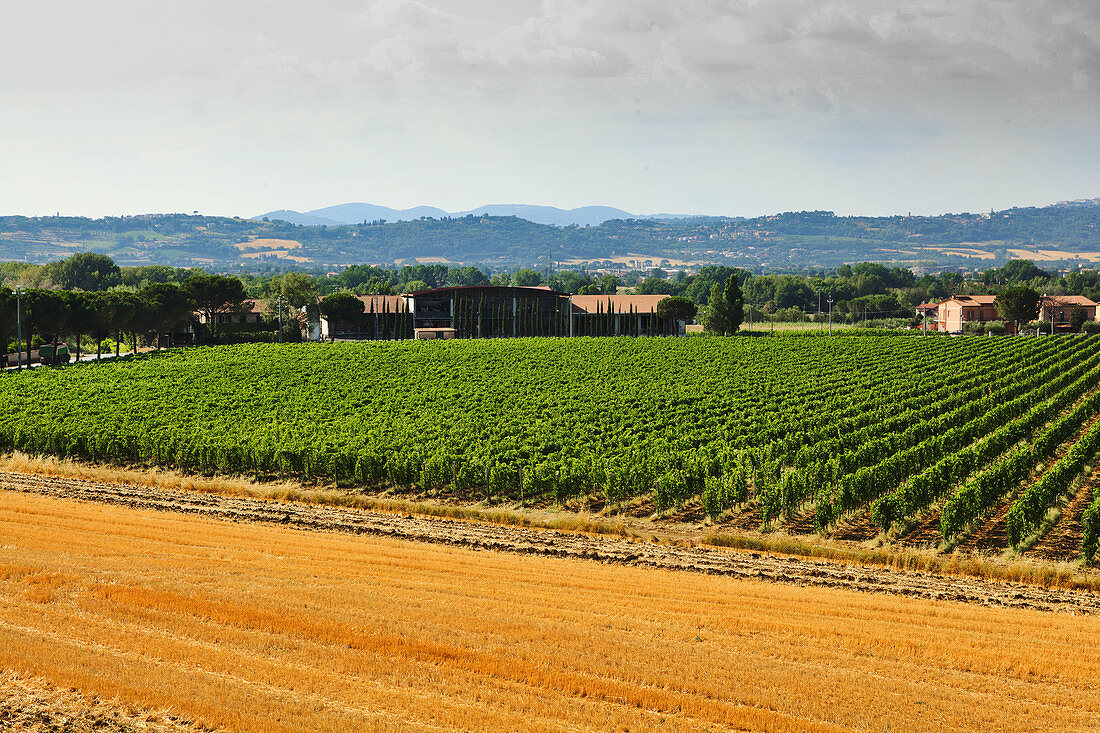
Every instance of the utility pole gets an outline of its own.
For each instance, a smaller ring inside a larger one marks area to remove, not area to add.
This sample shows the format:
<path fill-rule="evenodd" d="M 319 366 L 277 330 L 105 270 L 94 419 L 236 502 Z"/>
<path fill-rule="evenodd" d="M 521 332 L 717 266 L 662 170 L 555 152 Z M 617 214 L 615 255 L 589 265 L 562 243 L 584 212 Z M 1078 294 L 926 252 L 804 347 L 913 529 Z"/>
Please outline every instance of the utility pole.
<path fill-rule="evenodd" d="M 828 318 L 829 324 L 829 336 L 832 337 L 832 310 L 833 298 L 830 296 L 827 301 L 830 307 L 829 308 Z"/>
<path fill-rule="evenodd" d="M 280 344 L 283 343 L 283 297 L 281 294 L 278 298 L 278 307 L 279 329 L 279 337 L 278 341 Z"/>
<path fill-rule="evenodd" d="M 817 288 L 818 304 L 818 309 L 816 315 L 820 315 L 822 311 L 821 303 L 822 299 L 822 292 L 821 287 Z M 822 329 L 817 329 L 820 330 Z"/>
<path fill-rule="evenodd" d="M 17 361 L 18 369 L 23 369 L 22 354 L 22 339 L 21 316 L 21 289 L 16 288 L 17 304 Z M 28 367 L 30 360 L 30 354 L 28 351 Z"/>

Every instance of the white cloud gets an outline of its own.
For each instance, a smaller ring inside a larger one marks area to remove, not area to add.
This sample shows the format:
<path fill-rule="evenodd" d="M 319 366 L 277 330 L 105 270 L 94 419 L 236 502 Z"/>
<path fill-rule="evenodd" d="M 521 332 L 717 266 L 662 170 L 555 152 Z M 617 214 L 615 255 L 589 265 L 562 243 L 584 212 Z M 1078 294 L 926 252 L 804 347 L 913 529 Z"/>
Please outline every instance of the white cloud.
<path fill-rule="evenodd" d="M 723 191 L 743 190 L 706 164 L 696 176 L 689 165 L 725 160 L 756 180 L 755 205 L 765 210 L 798 206 L 783 195 L 810 196 L 765 180 L 802 176 L 829 197 L 839 189 L 822 183 L 833 165 L 871 172 L 921 153 L 977 186 L 1031 191 L 1019 180 L 1044 174 L 1057 186 L 1055 160 L 1075 165 L 1065 151 L 1099 143 L 1095 118 L 1100 109 L 1100 2 L 1073 0 L 824 0 L 508 0 L 333 0 L 321 3 L 196 0 L 190 3 L 151 4 L 128 0 L 82 3 L 45 0 L 8 7 L 0 35 L 0 159 L 46 159 L 72 181 L 83 181 L 115 151 L 120 170 L 131 176 L 173 139 L 203 141 L 191 146 L 210 168 L 225 171 L 290 159 L 318 189 L 319 205 L 357 196 L 340 188 L 362 170 L 385 176 L 395 187 L 412 192 L 445 164 L 469 171 L 460 182 L 430 181 L 435 196 L 451 187 L 450 200 L 409 200 L 461 209 L 498 198 L 578 197 L 549 203 L 586 203 L 615 200 L 628 209 L 692 208 L 685 201 L 722 201 Z M 201 186 L 233 212 L 299 203 L 261 199 L 277 195 L 277 175 L 266 188 Z M 878 185 L 858 194 L 849 208 L 884 206 L 888 196 L 920 195 L 930 202 L 958 194 L 930 179 L 896 194 Z M 981 156 L 987 177 L 964 165 L 976 150 L 1024 144 L 1047 153 L 1048 164 Z M 571 160 L 622 166 L 625 175 L 613 180 L 554 166 L 572 152 Z M 0 181 L 0 199 L 17 208 L 30 201 L 28 189 Z M 94 156 L 79 152 L 90 131 L 111 131 Z M 678 150 L 649 173 L 632 173 L 635 160 L 662 156 Z M 654 190 L 669 195 L 668 179 L 684 182 L 675 201 L 652 201 Z M 1100 184 L 1100 173 L 1085 169 L 1066 178 Z M 499 182 L 522 179 L 527 194 Z M 762 167 L 754 173 L 743 168 L 747 159 Z M 91 196 L 79 186 L 66 196 Z"/>

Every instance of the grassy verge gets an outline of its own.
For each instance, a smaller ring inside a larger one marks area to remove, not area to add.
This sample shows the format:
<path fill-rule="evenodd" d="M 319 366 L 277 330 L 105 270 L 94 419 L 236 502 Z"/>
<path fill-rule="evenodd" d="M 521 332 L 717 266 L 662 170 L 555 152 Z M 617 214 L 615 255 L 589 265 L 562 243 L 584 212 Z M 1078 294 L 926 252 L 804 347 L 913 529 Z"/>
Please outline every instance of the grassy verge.
<path fill-rule="evenodd" d="M 625 523 L 596 520 L 582 515 L 569 515 L 557 517 L 541 517 L 521 512 L 468 505 L 453 505 L 405 500 L 326 488 L 308 488 L 292 482 L 264 483 L 241 477 L 198 476 L 154 468 L 101 466 L 47 456 L 32 456 L 18 452 L 0 456 L 0 471 L 6 471 L 62 478 L 78 479 L 117 484 L 127 484 L 275 501 L 285 501 L 315 505 L 484 522 L 503 525 L 626 537 L 639 537 Z"/>
<path fill-rule="evenodd" d="M 328 488 L 308 488 L 292 482 L 264 483 L 241 477 L 207 477 L 154 468 L 99 466 L 65 459 L 16 453 L 0 455 L 0 471 L 144 486 L 259 499 L 489 523 L 510 526 L 673 542 L 821 559 L 848 564 L 871 565 L 895 569 L 980 578 L 1078 590 L 1100 591 L 1100 578 L 1073 564 L 1001 559 L 952 553 L 947 555 L 931 550 L 913 550 L 888 545 L 872 548 L 845 545 L 817 537 L 713 531 L 695 540 L 684 540 L 682 532 L 664 534 L 658 526 L 640 526 L 627 520 L 609 521 L 574 513 L 548 514 L 464 504 L 454 505 L 371 495 Z"/>
<path fill-rule="evenodd" d="M 1100 577 L 1091 575 L 1079 566 L 1071 563 L 1052 563 L 1014 559 L 1009 561 L 973 555 L 941 554 L 931 550 L 923 551 L 886 546 L 874 548 L 865 548 L 828 544 L 821 539 L 781 536 L 711 533 L 702 538 L 701 543 L 709 546 L 758 551 L 837 561 L 852 564 L 868 564 L 902 570 L 971 577 L 992 580 L 1023 583 L 1051 588 L 1064 588 L 1076 590 L 1100 591 Z"/>

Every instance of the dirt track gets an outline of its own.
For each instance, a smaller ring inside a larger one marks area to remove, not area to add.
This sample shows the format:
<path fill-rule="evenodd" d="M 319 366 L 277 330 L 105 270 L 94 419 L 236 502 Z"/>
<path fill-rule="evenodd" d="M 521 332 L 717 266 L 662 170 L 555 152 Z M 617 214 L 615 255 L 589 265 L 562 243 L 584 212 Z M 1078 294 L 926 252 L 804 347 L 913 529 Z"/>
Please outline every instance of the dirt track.
<path fill-rule="evenodd" d="M 274 523 L 309 530 L 366 534 L 469 548 L 571 558 L 693 572 L 804 586 L 833 588 L 998 606 L 1092 614 L 1100 614 L 1100 593 L 1045 588 L 1021 584 L 836 563 L 706 547 L 658 544 L 628 539 L 397 514 L 268 501 L 128 485 L 0 472 L 0 489 L 79 500 L 110 503 L 140 509 L 187 513 L 230 521 Z"/>

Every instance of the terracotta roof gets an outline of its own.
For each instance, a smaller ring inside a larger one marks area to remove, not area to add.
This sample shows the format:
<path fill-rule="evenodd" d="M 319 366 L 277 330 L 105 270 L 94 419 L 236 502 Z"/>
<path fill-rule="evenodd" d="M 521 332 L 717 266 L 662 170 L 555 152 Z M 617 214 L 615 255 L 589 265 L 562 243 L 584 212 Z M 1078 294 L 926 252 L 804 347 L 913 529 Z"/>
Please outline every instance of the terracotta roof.
<path fill-rule="evenodd" d="M 611 295 L 572 295 L 573 312 L 578 313 L 590 313 L 607 312 L 609 300 L 615 313 L 646 313 L 656 312 L 657 303 L 670 296 L 664 295 L 615 294 Z"/>
<path fill-rule="evenodd" d="M 965 305 L 993 305 L 996 299 L 996 295 L 954 295 L 949 300 L 953 300 L 961 303 Z"/>
<path fill-rule="evenodd" d="M 235 309 L 229 312 L 236 314 L 246 313 L 259 314 L 266 312 L 267 304 L 267 300 L 255 299 L 245 301 L 245 307 L 239 309 Z M 250 302 L 252 306 L 248 306 Z"/>
<path fill-rule="evenodd" d="M 564 296 L 568 294 L 553 290 L 546 285 L 532 286 L 506 286 L 487 284 L 489 285 L 459 286 L 449 286 L 433 288 L 406 293 L 406 295 L 418 296 L 429 294 L 442 294 L 454 292 L 465 293 L 472 291 L 519 291 L 511 294 L 516 295 L 521 295 L 525 292 L 536 291 L 538 295 L 553 294 Z"/>
<path fill-rule="evenodd" d="M 368 314 L 373 313 L 382 313 L 384 308 L 387 313 L 405 312 L 408 308 L 406 300 L 402 295 L 359 295 L 357 296 L 364 304 L 364 313 Z"/>
<path fill-rule="evenodd" d="M 1045 297 L 1047 302 L 1052 302 L 1056 305 L 1068 305 L 1097 306 L 1096 302 L 1082 295 L 1053 295 Z"/>

